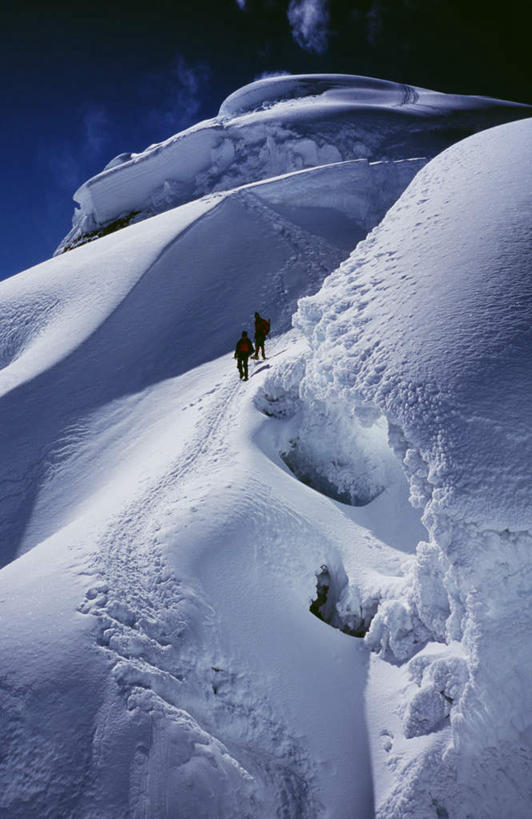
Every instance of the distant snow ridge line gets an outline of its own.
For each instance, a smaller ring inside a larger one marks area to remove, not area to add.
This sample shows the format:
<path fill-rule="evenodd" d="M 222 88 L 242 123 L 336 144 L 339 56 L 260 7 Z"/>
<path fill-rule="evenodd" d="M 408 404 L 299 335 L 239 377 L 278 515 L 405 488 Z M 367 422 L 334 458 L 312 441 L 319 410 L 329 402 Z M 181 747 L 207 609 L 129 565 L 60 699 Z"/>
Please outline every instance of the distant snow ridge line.
<path fill-rule="evenodd" d="M 375 160 L 433 156 L 448 145 L 467 134 L 500 122 L 526 115 L 529 107 L 492 99 L 443 94 L 397 83 L 346 75 L 303 75 L 292 77 L 276 77 L 258 81 L 234 93 L 222 105 L 218 117 L 198 124 L 138 154 L 123 153 L 109 162 L 105 169 L 80 187 L 74 197 L 77 207 L 73 219 L 73 228 L 57 249 L 58 253 L 122 227 L 210 193 L 307 168 L 357 159 Z"/>
<path fill-rule="evenodd" d="M 387 421 L 390 442 L 410 481 L 412 502 L 423 509 L 429 542 L 419 544 L 410 591 L 405 584 L 404 596 L 381 604 L 365 639 L 372 649 L 397 663 L 407 663 L 412 683 L 403 714 L 403 730 L 407 739 L 451 726 L 450 740 L 406 767 L 396 766 L 392 787 L 378 809 L 378 817 L 432 816 L 436 799 L 439 815 L 463 819 L 470 816 L 523 818 L 530 813 L 532 767 L 532 691 L 532 650 L 528 636 L 532 627 L 532 520 L 530 506 L 532 350 L 532 286 L 528 267 L 532 251 L 530 190 L 532 183 L 532 123 L 531 119 L 490 129 L 449 148 L 426 166 L 388 213 L 382 223 L 326 281 L 317 295 L 301 300 L 295 322 L 308 339 L 311 348 L 298 391 L 310 420 L 314 406 L 325 413 L 329 436 L 350 426 L 355 430 Z"/>
<path fill-rule="evenodd" d="M 350 236 L 344 235 L 340 244 L 347 251 L 375 225 L 425 162 L 424 157 L 405 160 L 369 162 L 363 159 L 343 162 L 334 162 L 283 175 L 221 192 L 217 196 L 221 202 L 224 195 L 251 192 L 276 208 L 281 208 L 284 216 L 299 221 L 295 212 L 307 207 L 307 216 L 327 208 L 339 224 L 335 227 L 332 219 L 312 219 L 311 228 L 316 232 L 332 231 L 335 244 L 339 235 L 346 232 L 346 219 L 352 222 Z M 164 207 L 159 207 L 161 201 L 156 193 L 141 216 L 138 211 L 131 211 L 130 216 L 111 223 L 101 230 L 90 223 L 91 230 L 80 234 L 77 226 L 67 237 L 57 253 L 94 240 L 116 229 L 173 207 L 177 204 L 170 195 Z M 124 196 L 124 207 L 133 193 L 127 184 L 120 194 Z M 171 188 L 166 181 L 162 183 L 164 191 L 168 192 Z M 115 199 L 110 208 L 117 206 Z"/>
<path fill-rule="evenodd" d="M 323 95 L 328 102 L 333 101 L 345 104 L 360 105 L 365 97 L 370 104 L 380 104 L 385 106 L 405 103 L 405 89 L 409 89 L 414 100 L 418 94 L 412 87 L 386 80 L 354 75 L 329 74 L 325 75 L 283 75 L 261 79 L 247 85 L 231 94 L 220 106 L 219 117 L 229 118 L 266 109 L 278 103 L 319 97 Z"/>

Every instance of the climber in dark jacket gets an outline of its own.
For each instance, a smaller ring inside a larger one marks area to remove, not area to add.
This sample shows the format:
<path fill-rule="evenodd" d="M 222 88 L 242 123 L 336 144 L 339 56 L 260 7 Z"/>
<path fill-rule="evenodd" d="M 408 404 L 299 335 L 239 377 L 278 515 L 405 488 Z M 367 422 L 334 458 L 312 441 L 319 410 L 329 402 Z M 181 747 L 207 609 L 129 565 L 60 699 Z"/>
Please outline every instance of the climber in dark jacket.
<path fill-rule="evenodd" d="M 263 359 L 266 359 L 264 345 L 266 336 L 267 336 L 270 330 L 270 320 L 262 318 L 258 312 L 255 312 L 255 352 L 253 356 L 254 359 L 258 359 L 259 355 L 259 350 L 261 350 Z"/>
<path fill-rule="evenodd" d="M 248 360 L 253 352 L 253 344 L 246 331 L 243 331 L 241 336 L 236 344 L 234 356 L 237 361 L 237 365 L 241 380 L 248 380 Z"/>

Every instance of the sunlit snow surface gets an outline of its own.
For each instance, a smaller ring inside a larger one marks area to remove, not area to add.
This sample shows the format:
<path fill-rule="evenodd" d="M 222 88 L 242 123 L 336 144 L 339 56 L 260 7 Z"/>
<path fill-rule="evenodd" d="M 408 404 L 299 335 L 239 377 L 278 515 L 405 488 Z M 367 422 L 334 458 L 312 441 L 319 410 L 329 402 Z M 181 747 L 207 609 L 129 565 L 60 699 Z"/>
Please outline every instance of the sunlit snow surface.
<path fill-rule="evenodd" d="M 261 183 L 238 173 L 232 186 L 206 195 L 56 258 L 1 284 L 0 350 L 1 540 L 0 814 L 9 818 L 72 817 L 76 819 L 280 817 L 526 817 L 530 803 L 530 544 L 529 540 L 530 254 L 530 121 L 495 128 L 459 143 L 425 166 L 372 235 L 321 286 L 324 279 L 383 216 L 425 162 L 407 151 L 411 124 L 397 130 L 405 152 L 376 164 L 335 155 L 306 169 L 261 165 Z M 396 104 L 401 86 L 357 78 L 290 78 L 241 90 L 227 101 L 221 115 L 286 125 L 282 112 L 302 103 L 319 119 L 329 106 L 353 108 L 353 86 L 364 106 L 377 87 L 385 114 Z M 252 364 L 250 382 L 240 384 L 231 350 L 257 309 L 273 320 L 267 360 Z M 323 564 L 331 577 L 331 627 L 308 612 Z M 341 633 L 342 626 L 355 630 L 374 617 L 364 641 Z M 116 194 L 142 192 L 135 172 Z M 217 153 L 199 157 L 217 172 Z M 524 112 L 506 105 L 506 117 Z"/>

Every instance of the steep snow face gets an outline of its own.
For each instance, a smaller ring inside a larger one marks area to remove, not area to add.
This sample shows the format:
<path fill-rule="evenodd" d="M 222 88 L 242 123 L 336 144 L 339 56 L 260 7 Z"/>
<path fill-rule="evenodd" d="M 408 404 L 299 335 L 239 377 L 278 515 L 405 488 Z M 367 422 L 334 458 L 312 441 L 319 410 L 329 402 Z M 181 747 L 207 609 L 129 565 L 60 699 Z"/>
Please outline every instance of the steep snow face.
<path fill-rule="evenodd" d="M 345 429 L 346 419 L 371 429 L 383 415 L 389 424 L 389 440 L 409 476 L 412 501 L 423 509 L 430 540 L 419 545 L 411 592 L 380 607 L 366 640 L 373 649 L 398 664 L 409 660 L 410 688 L 406 689 L 402 723 L 405 739 L 437 732 L 450 721 L 452 739 L 422 756 L 415 765 L 398 765 L 380 799 L 379 816 L 430 815 L 435 803 L 453 818 L 473 815 L 525 817 L 530 806 L 532 736 L 531 651 L 532 514 L 531 509 L 532 418 L 532 300 L 531 259 L 532 119 L 491 129 L 452 146 L 426 165 L 381 223 L 325 283 L 318 295 L 302 300 L 295 320 L 312 346 L 299 392 L 310 416 L 316 404 L 326 416 L 329 429 Z M 433 641 L 448 645 L 436 658 Z"/>
<path fill-rule="evenodd" d="M 348 75 L 275 77 L 255 82 L 236 92 L 222 104 L 218 117 L 199 124 L 137 154 L 122 154 L 111 161 L 103 171 L 80 187 L 74 198 L 77 205 L 71 231 L 58 248 L 58 253 L 110 231 L 215 191 L 226 190 L 254 181 L 306 168 L 362 158 L 372 160 L 430 157 L 465 135 L 501 122 L 527 115 L 528 106 L 486 98 L 442 94 L 402 84 Z"/>

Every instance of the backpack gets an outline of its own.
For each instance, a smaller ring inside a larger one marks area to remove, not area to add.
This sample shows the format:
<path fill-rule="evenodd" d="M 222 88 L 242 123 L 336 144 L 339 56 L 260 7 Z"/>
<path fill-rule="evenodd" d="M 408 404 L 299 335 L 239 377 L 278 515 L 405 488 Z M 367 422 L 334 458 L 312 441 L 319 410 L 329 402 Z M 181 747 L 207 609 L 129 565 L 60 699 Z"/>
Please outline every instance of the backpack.
<path fill-rule="evenodd" d="M 249 338 L 241 338 L 237 343 L 237 350 L 238 354 L 251 354 L 253 351 L 253 344 Z"/>
<path fill-rule="evenodd" d="M 270 330 L 270 321 L 266 319 L 263 318 L 262 317 L 258 323 L 258 328 L 263 335 L 267 336 Z"/>

